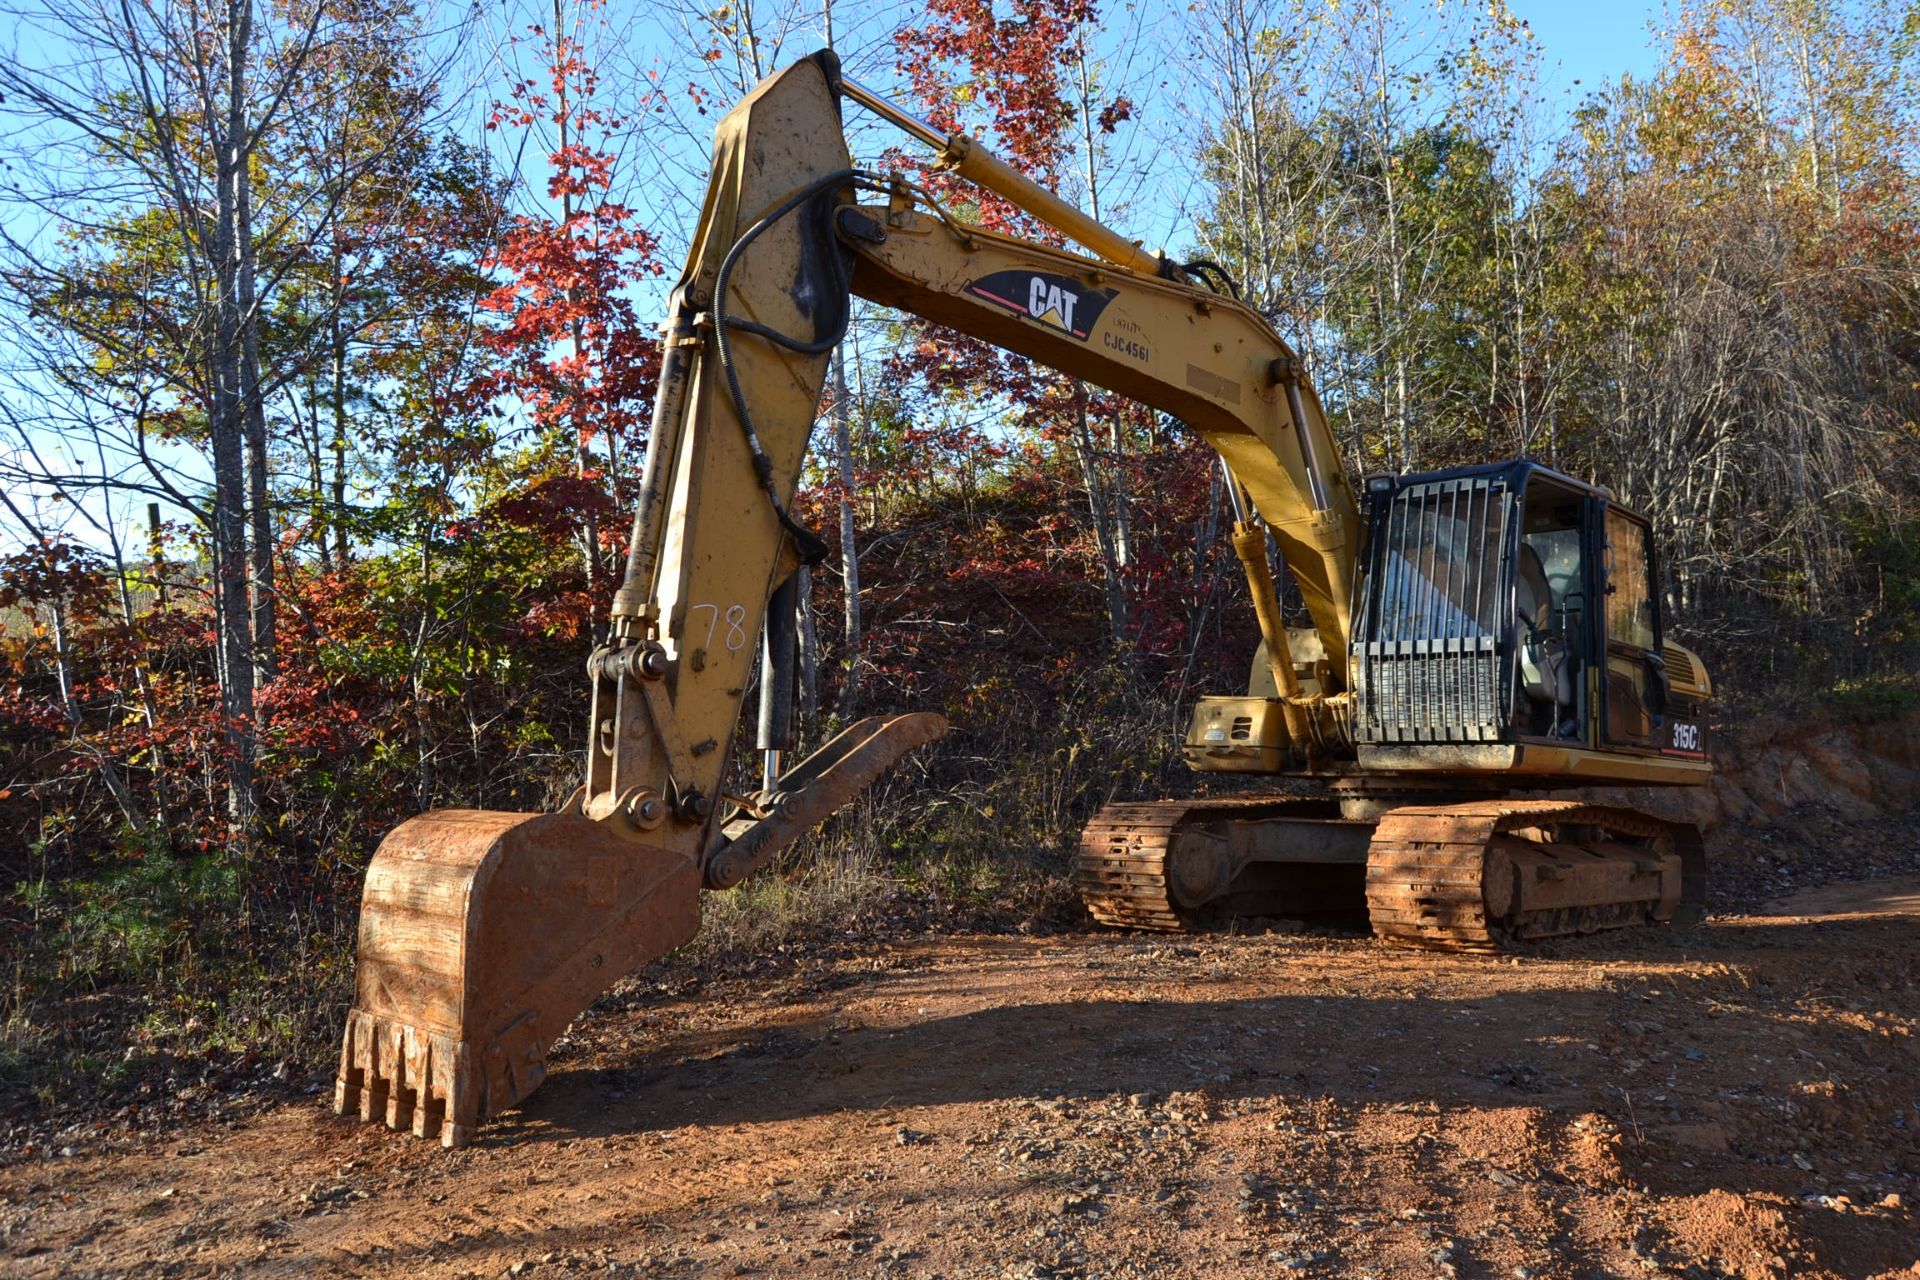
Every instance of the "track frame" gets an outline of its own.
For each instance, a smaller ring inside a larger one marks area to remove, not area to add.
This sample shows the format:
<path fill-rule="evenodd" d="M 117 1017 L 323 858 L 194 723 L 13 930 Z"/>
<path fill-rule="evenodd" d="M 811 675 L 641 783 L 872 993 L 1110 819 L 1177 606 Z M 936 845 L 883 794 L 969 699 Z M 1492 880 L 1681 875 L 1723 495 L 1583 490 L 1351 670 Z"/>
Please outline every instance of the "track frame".
<path fill-rule="evenodd" d="M 1707 876 L 1699 829 L 1625 808 L 1565 800 L 1501 798 L 1382 805 L 1366 822 L 1341 817 L 1338 797 L 1306 795 L 1127 803 L 1106 806 L 1084 830 L 1075 862 L 1075 882 L 1093 919 L 1108 926 L 1168 932 L 1200 932 L 1235 914 L 1292 915 L 1286 903 L 1248 890 L 1249 868 L 1320 870 L 1346 865 L 1365 872 L 1354 878 L 1353 911 L 1365 910 L 1376 936 L 1395 943 L 1439 950 L 1495 952 L 1545 938 L 1656 924 L 1687 926 L 1703 918 Z M 1300 826 L 1328 828 L 1327 848 L 1301 853 Z M 1371 828 L 1363 852 L 1355 853 L 1352 838 L 1356 827 Z M 1293 829 L 1283 849 L 1270 832 L 1280 824 Z M 1322 892 L 1307 909 L 1327 909 Z M 1260 910 L 1235 911 L 1251 900 Z"/>

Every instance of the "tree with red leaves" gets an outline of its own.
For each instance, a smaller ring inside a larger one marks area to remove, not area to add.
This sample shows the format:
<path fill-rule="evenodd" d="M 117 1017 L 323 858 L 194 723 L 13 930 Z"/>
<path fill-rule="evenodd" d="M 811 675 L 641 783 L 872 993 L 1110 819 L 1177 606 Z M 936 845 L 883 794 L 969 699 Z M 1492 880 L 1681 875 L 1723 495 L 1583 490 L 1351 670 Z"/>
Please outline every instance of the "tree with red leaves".
<path fill-rule="evenodd" d="M 977 103 L 1001 153 L 1040 184 L 1057 190 L 1079 148 L 1084 197 L 1099 216 L 1096 141 L 1131 116 L 1132 104 L 1123 96 L 1106 95 L 1092 71 L 1087 40 L 1099 17 L 1093 0 L 1021 0 L 1002 11 L 987 0 L 929 0 L 924 21 L 897 34 L 902 69 L 935 124 L 952 132 L 964 128 L 960 104 Z M 1013 405 L 1019 423 L 1052 452 L 1070 456 L 1085 494 L 1092 554 L 1098 565 L 1111 638 L 1115 645 L 1138 640 L 1129 574 L 1135 563 L 1129 444 L 1142 429 L 1153 436 L 1152 413 L 975 341 L 919 324 L 916 340 L 891 363 L 892 376 L 939 391 L 984 393 Z M 1057 246 L 1061 234 L 992 194 L 959 189 L 951 175 L 935 172 L 924 179 L 944 195 L 977 207 L 976 220 L 989 227 Z"/>
<path fill-rule="evenodd" d="M 612 197 L 616 159 L 607 142 L 623 121 L 598 102 L 599 81 L 579 37 L 566 33 L 599 8 L 597 0 L 585 0 L 570 18 L 556 0 L 551 30 L 536 25 L 528 31 L 542 65 L 542 76 L 517 80 L 489 118 L 489 129 L 553 129 L 546 197 L 558 203 L 558 214 L 516 217 L 486 264 L 511 274 L 482 304 L 503 322 L 481 339 L 502 361 L 475 390 L 522 407 L 538 434 L 533 478 L 512 499 L 508 517 L 525 524 L 572 522 L 580 540 L 590 602 L 596 602 L 606 578 L 603 541 L 618 536 L 618 524 L 602 518 L 623 506 L 620 477 L 641 447 L 657 375 L 658 345 L 625 293 L 632 284 L 662 274 L 655 237 L 635 225 L 633 211 Z"/>
<path fill-rule="evenodd" d="M 1062 165 L 1071 157 L 1072 143 L 1067 131 L 1073 116 L 1063 51 L 1077 46 L 1082 29 L 1096 21 L 1096 6 L 1089 0 L 1016 0 L 1004 18 L 990 0 L 929 0 L 924 23 L 904 29 L 895 37 L 903 72 L 935 125 L 951 133 L 966 127 L 958 109 L 964 100 L 983 103 L 1003 155 L 1048 189 L 1058 188 Z M 979 219 L 983 225 L 1035 235 L 1037 229 L 1001 198 L 983 193 Z M 959 93 L 963 75 L 969 92 Z"/>

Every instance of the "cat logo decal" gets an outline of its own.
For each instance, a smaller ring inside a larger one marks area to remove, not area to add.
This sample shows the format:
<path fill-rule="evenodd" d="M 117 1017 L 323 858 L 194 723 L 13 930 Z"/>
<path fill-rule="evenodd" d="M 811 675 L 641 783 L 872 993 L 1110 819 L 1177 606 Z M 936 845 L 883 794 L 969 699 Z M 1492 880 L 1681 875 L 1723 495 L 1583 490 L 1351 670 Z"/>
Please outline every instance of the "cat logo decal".
<path fill-rule="evenodd" d="M 1016 314 L 1022 315 L 1084 342 L 1102 312 L 1118 291 L 1110 289 L 1095 289 L 1067 276 L 1018 270 L 995 272 L 966 286 L 969 292 Z"/>

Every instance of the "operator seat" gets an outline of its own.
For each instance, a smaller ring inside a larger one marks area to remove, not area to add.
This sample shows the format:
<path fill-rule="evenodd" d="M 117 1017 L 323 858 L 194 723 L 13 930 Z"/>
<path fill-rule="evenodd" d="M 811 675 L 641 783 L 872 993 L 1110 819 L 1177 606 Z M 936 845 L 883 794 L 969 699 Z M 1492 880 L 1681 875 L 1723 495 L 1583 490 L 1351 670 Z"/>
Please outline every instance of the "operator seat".
<path fill-rule="evenodd" d="M 1558 709 L 1573 704 L 1572 666 L 1565 635 L 1552 627 L 1552 589 L 1537 549 L 1522 541 L 1516 563 L 1515 590 L 1517 633 L 1522 691 L 1535 702 L 1552 706 L 1551 723 L 1557 727 L 1561 719 Z"/>

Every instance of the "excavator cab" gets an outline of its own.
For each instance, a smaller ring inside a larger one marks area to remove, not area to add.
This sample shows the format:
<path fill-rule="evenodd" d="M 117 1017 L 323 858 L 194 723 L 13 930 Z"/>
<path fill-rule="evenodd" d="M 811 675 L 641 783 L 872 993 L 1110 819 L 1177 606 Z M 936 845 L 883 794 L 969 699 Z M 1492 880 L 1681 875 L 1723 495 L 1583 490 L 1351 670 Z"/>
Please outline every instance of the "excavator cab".
<path fill-rule="evenodd" d="M 1266 550 L 1257 536 L 1243 547 L 1263 641 L 1245 696 L 1200 698 L 1185 745 L 1189 766 L 1204 773 L 1305 773 L 1316 790 L 1108 806 L 1084 832 L 1076 874 L 1094 918 L 1116 925 L 1173 930 L 1205 927 L 1223 917 L 1336 913 L 1363 906 L 1377 936 L 1413 946 L 1497 951 L 1518 941 L 1701 918 L 1706 866 L 1697 829 L 1586 800 L 1521 797 L 1592 783 L 1696 783 L 1710 772 L 1699 718 L 1710 690 L 1697 659 L 1664 637 L 1652 540 L 1645 520 L 1598 488 L 1524 460 L 1366 480 L 1359 508 L 1346 663 L 1311 629 L 1281 629 L 1263 576 Z M 1290 708 L 1307 720 L 1304 737 L 1282 722 Z"/>
<path fill-rule="evenodd" d="M 1353 609 L 1352 667 L 1356 697 L 1356 744 L 1402 747 L 1499 743 L 1608 752 L 1704 756 L 1697 714 L 1707 692 L 1692 655 L 1664 641 L 1653 544 L 1646 521 L 1595 487 L 1525 460 L 1367 481 L 1363 515 L 1367 543 Z M 1678 695 L 1669 672 L 1670 660 L 1687 672 Z"/>

